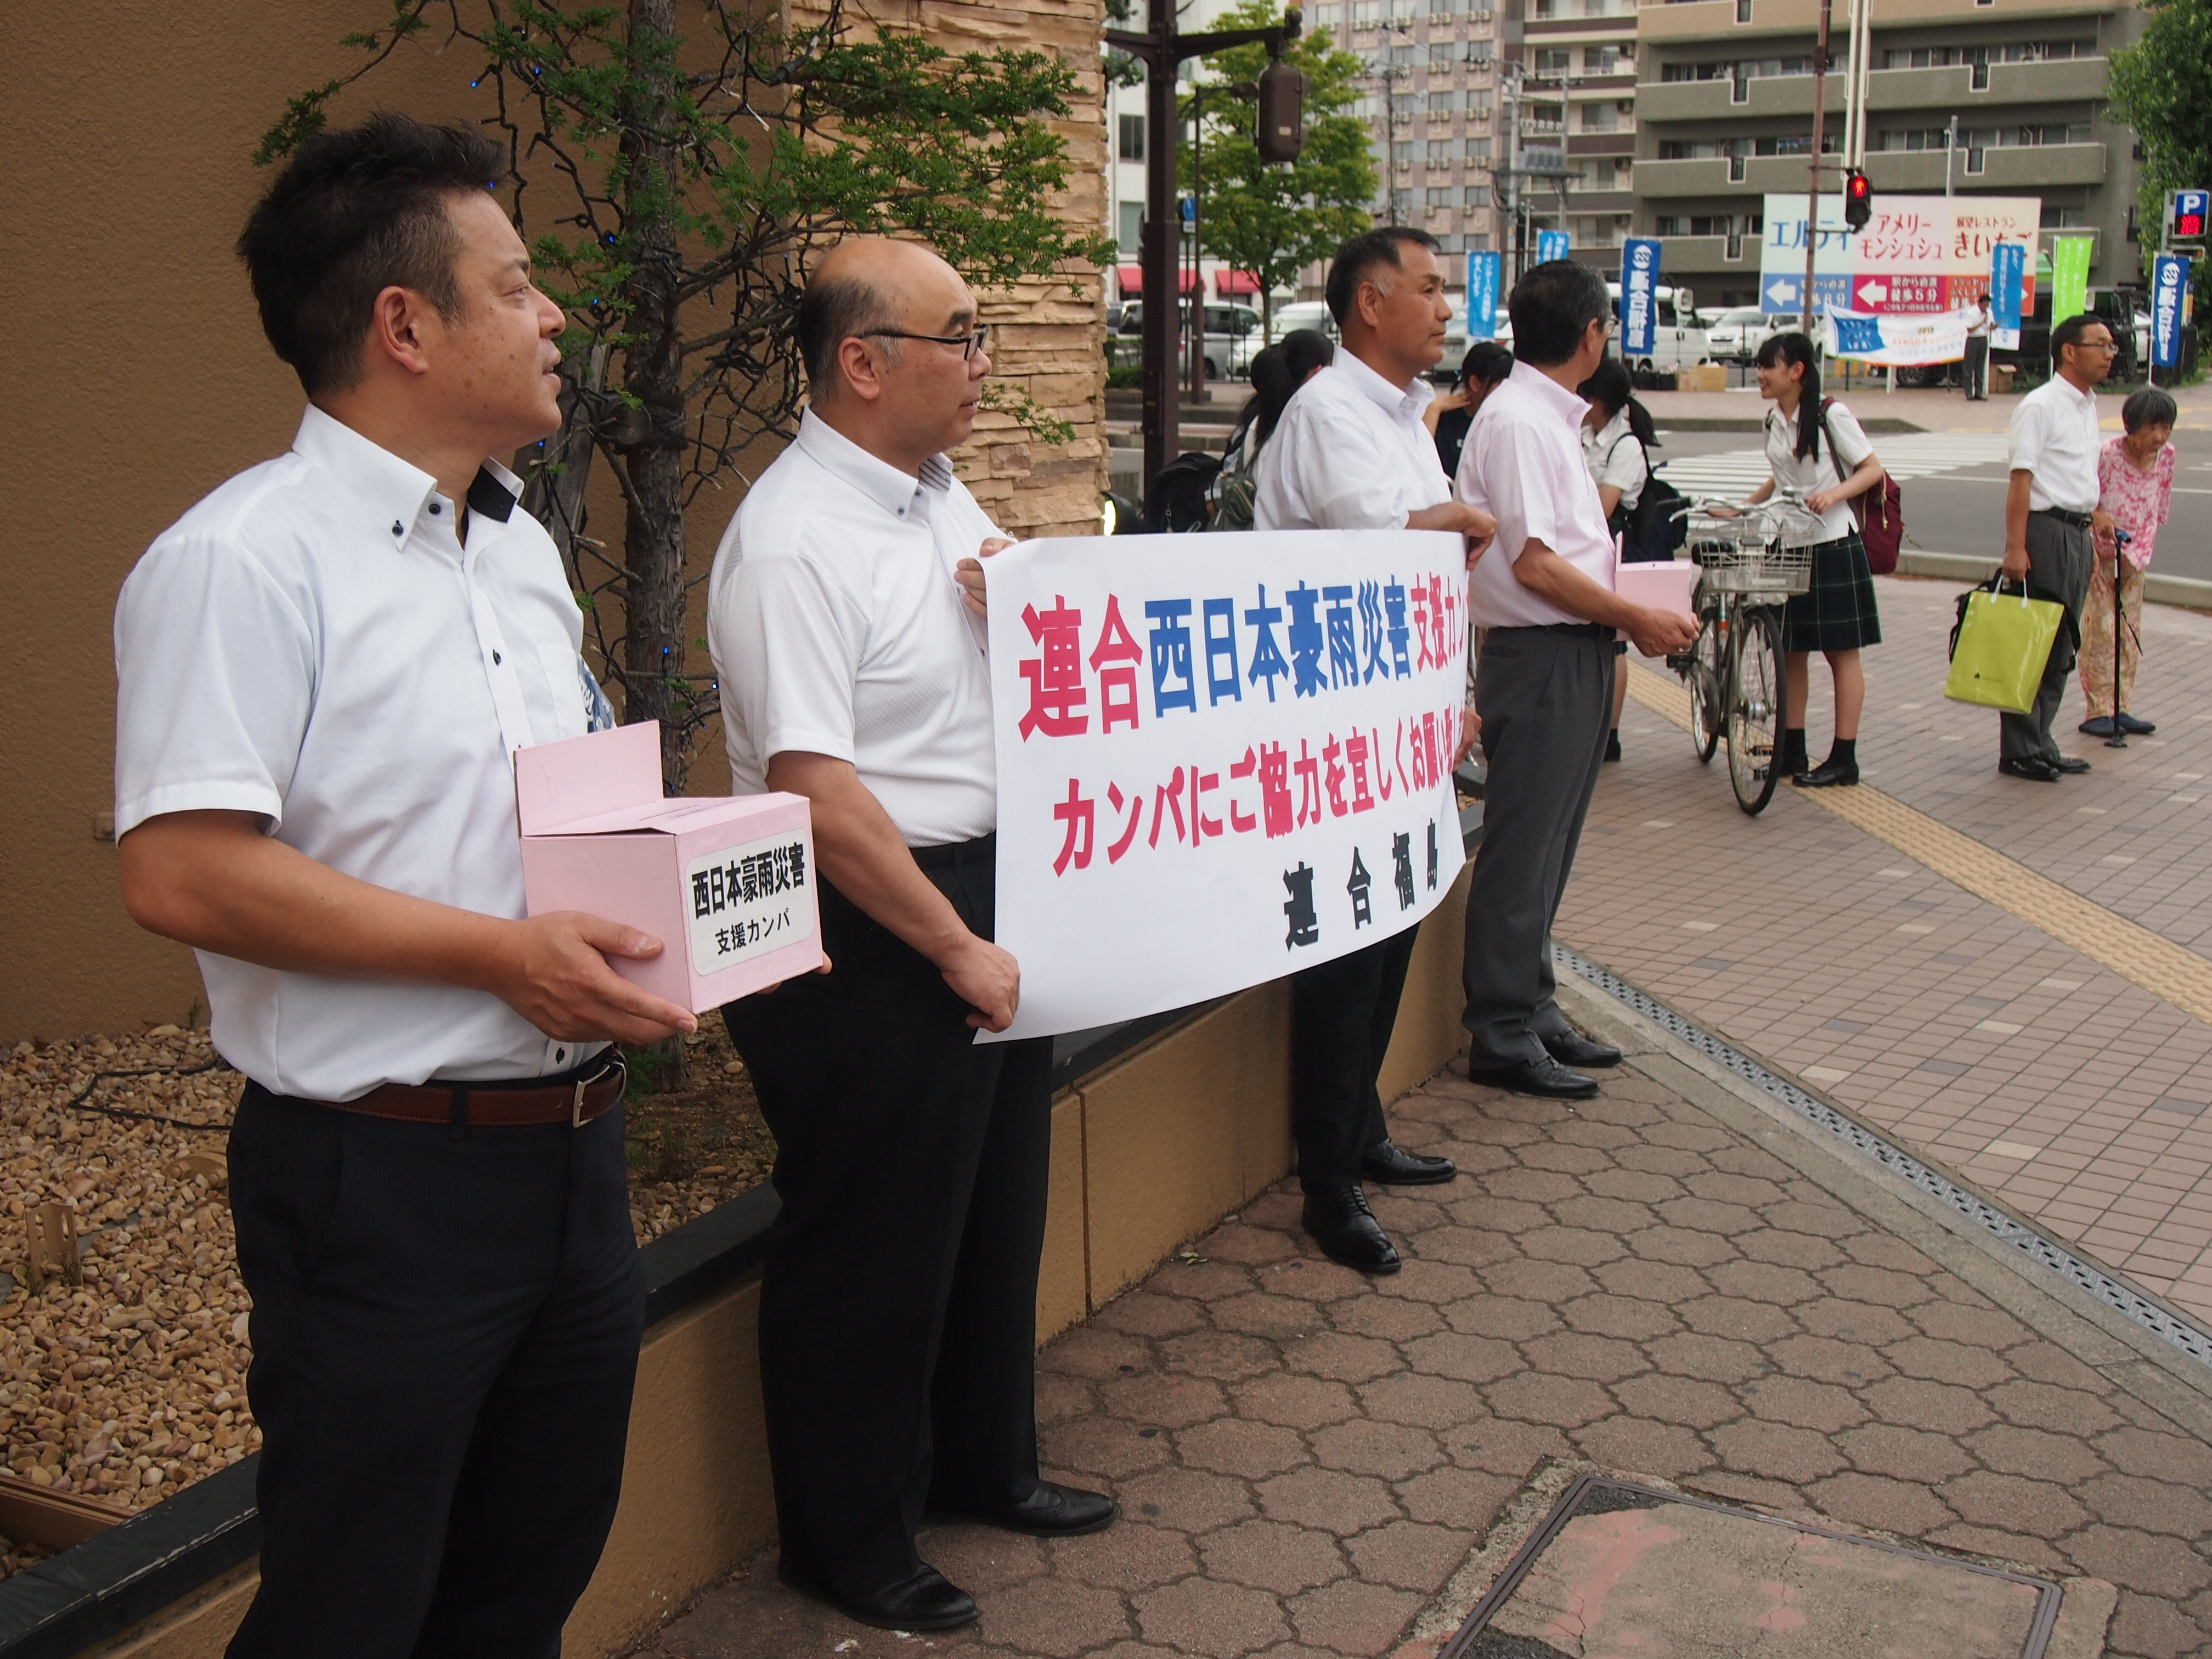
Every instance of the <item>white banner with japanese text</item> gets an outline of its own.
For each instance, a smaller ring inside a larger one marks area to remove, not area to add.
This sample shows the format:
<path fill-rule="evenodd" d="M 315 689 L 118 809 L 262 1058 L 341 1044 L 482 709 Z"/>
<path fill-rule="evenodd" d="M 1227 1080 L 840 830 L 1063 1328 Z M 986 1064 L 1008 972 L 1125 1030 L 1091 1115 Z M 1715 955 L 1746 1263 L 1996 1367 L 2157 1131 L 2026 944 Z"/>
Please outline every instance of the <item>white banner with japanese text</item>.
<path fill-rule="evenodd" d="M 1006 1040 L 1081 1030 L 1219 996 L 1344 954 L 1416 924 L 1449 890 L 1463 859 L 1451 768 L 1464 700 L 1467 620 L 1462 539 L 1444 532 L 1312 532 L 1045 539 L 1021 544 L 986 561 L 998 776 L 997 939 L 1021 963 L 1021 1007 Z"/>

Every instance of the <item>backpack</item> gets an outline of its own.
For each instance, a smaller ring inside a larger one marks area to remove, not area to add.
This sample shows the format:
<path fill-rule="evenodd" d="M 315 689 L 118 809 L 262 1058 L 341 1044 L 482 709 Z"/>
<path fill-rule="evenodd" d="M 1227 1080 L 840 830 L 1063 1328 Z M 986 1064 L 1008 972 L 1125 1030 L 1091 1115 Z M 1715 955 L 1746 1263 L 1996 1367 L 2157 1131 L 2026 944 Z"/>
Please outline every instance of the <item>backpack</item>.
<path fill-rule="evenodd" d="M 1212 514 L 1205 528 L 1215 532 L 1249 531 L 1255 527 L 1256 489 L 1256 453 L 1248 449 L 1249 427 L 1233 435 L 1222 466 L 1208 492 Z"/>
<path fill-rule="evenodd" d="M 1656 476 L 1641 438 L 1637 439 L 1646 468 L 1646 480 L 1634 507 L 1616 507 L 1607 527 L 1622 538 L 1622 562 L 1669 562 L 1687 538 L 1686 500 L 1672 484 Z M 1634 435 L 1632 432 L 1615 441 L 1613 447 Z"/>
<path fill-rule="evenodd" d="M 1859 531 L 1872 574 L 1893 574 L 1897 568 L 1903 532 L 1900 486 L 1885 469 L 1877 486 L 1852 499 L 1850 505 Z M 1828 428 L 1827 412 L 1834 399 L 1823 398 L 1820 409 L 1821 434 L 1827 439 L 1831 461 L 1841 481 L 1843 475 L 1840 458 Z"/>
<path fill-rule="evenodd" d="M 1198 451 L 1182 453 L 1154 477 L 1143 504 L 1144 517 L 1157 532 L 1178 533 L 1205 529 L 1207 520 L 1207 491 L 1223 466 L 1223 457 Z"/>

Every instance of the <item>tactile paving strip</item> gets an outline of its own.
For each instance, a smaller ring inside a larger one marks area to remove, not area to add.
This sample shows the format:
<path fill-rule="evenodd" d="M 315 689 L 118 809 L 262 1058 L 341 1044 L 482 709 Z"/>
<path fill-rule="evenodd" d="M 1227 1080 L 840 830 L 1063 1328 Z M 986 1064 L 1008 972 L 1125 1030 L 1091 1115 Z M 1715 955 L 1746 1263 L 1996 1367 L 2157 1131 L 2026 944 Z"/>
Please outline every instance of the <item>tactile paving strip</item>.
<path fill-rule="evenodd" d="M 1937 873 L 2199 1020 L 2212 1024 L 2212 963 L 1867 784 L 1850 787 L 1802 791 L 1802 798 L 1836 815 Z M 1686 731 L 1690 726 L 1687 688 L 1632 663 L 1628 691 L 1638 702 Z"/>
<path fill-rule="evenodd" d="M 1911 1153 L 1602 967 L 1555 941 L 1554 957 L 1560 964 L 1806 1119 L 2181 1352 L 2212 1365 L 2212 1336 L 2126 1282 L 1958 1183 Z"/>

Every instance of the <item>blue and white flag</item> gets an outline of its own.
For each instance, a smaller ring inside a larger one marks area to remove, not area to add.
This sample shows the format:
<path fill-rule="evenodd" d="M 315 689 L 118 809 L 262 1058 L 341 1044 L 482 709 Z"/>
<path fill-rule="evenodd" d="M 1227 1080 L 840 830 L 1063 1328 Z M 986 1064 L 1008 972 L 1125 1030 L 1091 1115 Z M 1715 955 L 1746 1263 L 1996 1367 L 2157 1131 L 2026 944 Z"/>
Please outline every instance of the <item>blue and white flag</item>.
<path fill-rule="evenodd" d="M 1625 240 L 1620 283 L 1620 352 L 1623 356 L 1650 355 L 1656 349 L 1656 293 L 1661 270 L 1662 244 L 1655 239 L 1631 238 Z"/>
<path fill-rule="evenodd" d="M 1992 248 L 1990 283 L 1991 308 L 1991 343 L 1996 349 L 2016 349 L 2020 345 L 2027 248 L 2023 242 L 2000 241 Z"/>
<path fill-rule="evenodd" d="M 1497 251 L 1474 251 L 1468 253 L 1468 324 L 1466 336 L 1470 342 L 1492 340 L 1495 337 L 1495 316 L 1499 302 L 1502 273 L 1502 258 Z"/>
<path fill-rule="evenodd" d="M 1565 259 L 1570 256 L 1570 234 L 1564 230 L 1539 230 L 1537 240 L 1537 256 L 1540 263 Z"/>
<path fill-rule="evenodd" d="M 1827 355 L 1877 366 L 1917 367 L 1958 362 L 1964 358 L 1967 327 L 1978 313 L 1972 308 L 1943 312 L 1874 313 L 1833 310 L 1827 313 Z"/>
<path fill-rule="evenodd" d="M 2151 360 L 2155 368 L 2178 367 L 2181 357 L 2182 332 L 2189 294 L 2191 260 L 2184 257 L 2162 255 L 2154 259 L 2151 300 Z"/>

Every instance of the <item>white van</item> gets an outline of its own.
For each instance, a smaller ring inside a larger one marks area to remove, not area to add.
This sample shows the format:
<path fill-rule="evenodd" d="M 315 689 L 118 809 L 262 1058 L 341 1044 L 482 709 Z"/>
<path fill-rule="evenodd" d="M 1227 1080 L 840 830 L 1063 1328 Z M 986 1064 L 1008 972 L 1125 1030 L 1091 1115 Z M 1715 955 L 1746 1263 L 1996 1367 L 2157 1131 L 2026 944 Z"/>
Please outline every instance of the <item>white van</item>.
<path fill-rule="evenodd" d="M 1636 355 L 1630 366 L 1667 371 L 1689 367 L 1710 360 L 1711 349 L 1706 331 L 1698 325 L 1692 291 L 1662 286 L 1654 290 L 1658 313 L 1652 353 Z M 1613 312 L 1613 339 L 1619 341 L 1621 290 L 1617 281 L 1607 283 Z"/>

